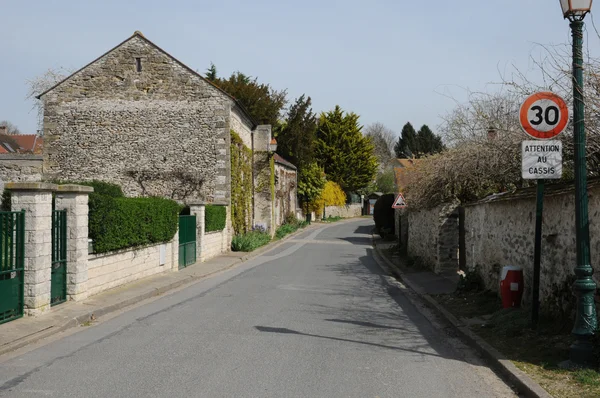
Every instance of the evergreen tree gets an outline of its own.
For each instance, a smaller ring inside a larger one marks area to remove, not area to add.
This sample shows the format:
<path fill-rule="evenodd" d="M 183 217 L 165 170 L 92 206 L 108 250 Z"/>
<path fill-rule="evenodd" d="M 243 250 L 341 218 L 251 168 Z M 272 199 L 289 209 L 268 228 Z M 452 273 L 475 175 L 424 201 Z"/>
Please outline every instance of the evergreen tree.
<path fill-rule="evenodd" d="M 420 129 L 417 134 L 417 139 L 420 155 L 428 155 L 437 153 L 442 152 L 445 148 L 443 144 L 440 136 L 434 134 L 431 130 L 427 125 L 423 125 Z"/>
<path fill-rule="evenodd" d="M 206 79 L 212 82 L 214 82 L 218 79 L 216 66 L 211 61 L 211 64 L 207 71 L 205 75 Z"/>
<path fill-rule="evenodd" d="M 374 154 L 374 146 L 370 139 L 362 135 L 359 123 L 359 116 L 354 113 L 344 113 L 340 107 L 336 106 L 334 110 L 326 113 L 322 113 L 319 119 L 315 144 L 315 157 L 319 165 L 323 167 L 328 179 L 337 183 L 347 192 L 353 192 L 367 187 L 372 181 L 375 175 L 377 167 L 377 160 Z"/>
<path fill-rule="evenodd" d="M 290 108 L 287 115 L 287 119 L 282 124 L 277 136 L 278 148 L 277 152 L 295 165 L 301 170 L 313 161 L 314 157 L 313 151 L 317 125 L 316 115 L 313 112 L 311 106 L 311 98 L 301 95 Z"/>
<path fill-rule="evenodd" d="M 417 134 L 410 121 L 404 125 L 401 134 L 394 148 L 395 153 L 397 158 L 407 158 L 418 157 L 419 149 L 418 147 Z"/>
<path fill-rule="evenodd" d="M 238 100 L 255 121 L 260 124 L 271 124 L 275 129 L 279 122 L 280 114 L 282 110 L 287 102 L 286 96 L 287 90 L 278 91 L 274 90 L 270 85 L 258 82 L 257 78 L 253 78 L 240 72 L 235 72 L 227 79 L 216 78 L 213 82 L 222 89 Z M 209 75 L 212 77 L 213 68 L 216 76 L 216 69 L 212 64 L 207 73 L 207 77 L 210 81 Z"/>

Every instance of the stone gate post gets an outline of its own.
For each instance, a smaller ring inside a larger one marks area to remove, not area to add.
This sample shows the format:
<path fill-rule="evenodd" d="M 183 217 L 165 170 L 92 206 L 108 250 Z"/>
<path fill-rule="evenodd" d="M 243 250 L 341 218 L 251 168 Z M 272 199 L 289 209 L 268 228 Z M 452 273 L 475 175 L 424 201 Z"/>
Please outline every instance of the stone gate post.
<path fill-rule="evenodd" d="M 28 315 L 38 315 L 50 309 L 51 275 L 51 250 L 52 234 L 51 230 L 52 218 L 52 192 L 58 188 L 55 184 L 35 182 L 27 183 L 9 183 L 4 187 L 11 191 L 11 211 L 18 211 L 25 210 L 24 298 L 24 312 Z"/>

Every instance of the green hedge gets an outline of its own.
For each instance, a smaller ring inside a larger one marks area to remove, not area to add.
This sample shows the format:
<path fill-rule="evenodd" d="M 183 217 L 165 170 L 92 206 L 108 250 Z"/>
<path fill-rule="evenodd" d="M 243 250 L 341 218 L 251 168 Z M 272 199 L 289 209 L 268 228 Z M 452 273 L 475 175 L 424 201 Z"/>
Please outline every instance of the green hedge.
<path fill-rule="evenodd" d="M 217 205 L 207 205 L 205 208 L 205 232 L 221 231 L 225 228 L 226 224 L 226 207 Z"/>
<path fill-rule="evenodd" d="M 147 198 L 117 198 L 105 195 L 94 194 L 90 195 L 89 236 L 94 242 L 94 253 L 101 253 L 133 247 L 170 241 L 178 230 L 178 215 L 181 208 L 177 202 L 167 199 L 151 197 Z"/>

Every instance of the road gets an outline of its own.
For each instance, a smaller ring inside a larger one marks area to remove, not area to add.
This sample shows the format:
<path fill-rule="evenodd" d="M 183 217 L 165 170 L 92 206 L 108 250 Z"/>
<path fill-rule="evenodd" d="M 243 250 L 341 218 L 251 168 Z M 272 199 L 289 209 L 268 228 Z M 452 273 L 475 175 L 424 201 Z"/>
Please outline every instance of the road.
<path fill-rule="evenodd" d="M 0 397 L 370 397 L 514 397 L 513 392 L 470 351 L 422 315 L 380 269 L 372 255 L 371 236 L 372 220 L 360 219 L 307 231 L 269 252 L 234 269 L 91 326 L 81 328 L 75 333 L 4 361 L 0 357 Z"/>

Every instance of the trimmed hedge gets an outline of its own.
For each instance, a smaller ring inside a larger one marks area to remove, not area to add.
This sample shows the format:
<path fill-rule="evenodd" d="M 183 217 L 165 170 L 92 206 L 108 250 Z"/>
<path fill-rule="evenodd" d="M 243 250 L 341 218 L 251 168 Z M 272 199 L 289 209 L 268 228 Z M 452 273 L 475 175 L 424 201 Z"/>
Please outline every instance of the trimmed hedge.
<path fill-rule="evenodd" d="M 375 203 L 373 216 L 377 232 L 380 236 L 385 238 L 386 235 L 395 235 L 395 220 L 394 216 L 395 212 L 392 207 L 395 199 L 395 194 L 387 194 L 380 197 Z"/>
<path fill-rule="evenodd" d="M 225 228 L 226 224 L 226 207 L 217 205 L 207 205 L 205 208 L 205 232 L 221 231 Z"/>
<path fill-rule="evenodd" d="M 94 242 L 94 253 L 100 253 L 163 242 L 171 241 L 178 230 L 178 215 L 181 208 L 177 202 L 166 199 L 153 197 L 143 198 L 117 198 L 105 195 L 94 194 L 90 195 L 89 236 Z"/>

